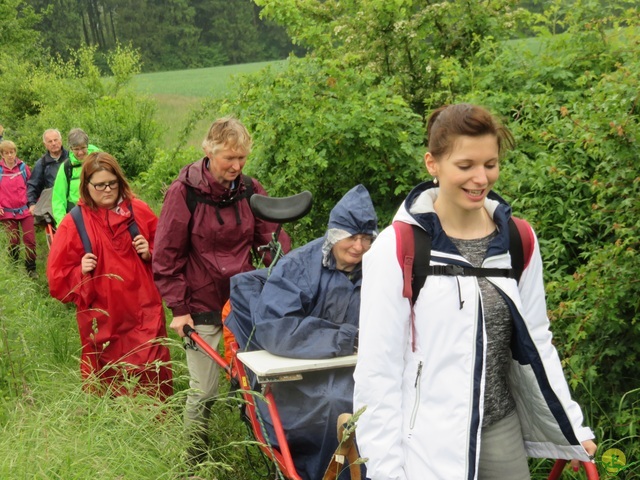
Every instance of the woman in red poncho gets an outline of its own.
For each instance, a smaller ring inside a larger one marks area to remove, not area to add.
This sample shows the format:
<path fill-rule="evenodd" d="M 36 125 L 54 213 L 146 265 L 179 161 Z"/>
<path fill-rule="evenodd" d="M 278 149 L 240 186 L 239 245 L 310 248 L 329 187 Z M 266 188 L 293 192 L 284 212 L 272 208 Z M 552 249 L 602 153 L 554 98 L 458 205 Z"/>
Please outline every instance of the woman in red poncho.
<path fill-rule="evenodd" d="M 89 389 L 118 395 L 141 392 L 164 398 L 172 394 L 170 355 L 165 343 L 166 329 L 162 301 L 153 281 L 151 265 L 157 218 L 147 204 L 135 198 L 115 158 L 104 151 L 89 155 L 83 165 L 80 178 L 80 210 L 93 253 L 86 253 L 77 227 L 71 215 L 66 215 L 60 224 L 54 239 L 48 260 L 47 273 L 51 295 L 65 303 L 72 302 L 76 304 L 78 325 L 82 345 L 81 372 Z M 139 232 L 130 233 L 131 223 L 136 223 Z"/>

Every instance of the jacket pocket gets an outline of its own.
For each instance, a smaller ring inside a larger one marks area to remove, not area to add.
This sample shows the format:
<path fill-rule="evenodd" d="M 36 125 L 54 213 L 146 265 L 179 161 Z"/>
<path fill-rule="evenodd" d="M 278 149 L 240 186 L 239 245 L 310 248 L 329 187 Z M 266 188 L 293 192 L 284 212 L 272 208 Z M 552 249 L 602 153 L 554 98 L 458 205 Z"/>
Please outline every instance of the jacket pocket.
<path fill-rule="evenodd" d="M 421 382 L 423 363 L 422 361 L 419 361 L 417 367 L 416 375 L 414 384 L 415 392 L 414 404 L 412 410 L 410 418 L 409 427 L 410 430 L 413 430 L 417 416 L 420 404 Z"/>

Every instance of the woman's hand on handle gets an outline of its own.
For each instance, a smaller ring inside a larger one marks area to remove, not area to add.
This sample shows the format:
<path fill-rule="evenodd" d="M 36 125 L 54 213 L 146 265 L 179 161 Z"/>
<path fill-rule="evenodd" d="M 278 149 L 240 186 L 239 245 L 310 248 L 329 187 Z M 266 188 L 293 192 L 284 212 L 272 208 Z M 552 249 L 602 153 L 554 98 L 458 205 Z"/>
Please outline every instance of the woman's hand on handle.
<path fill-rule="evenodd" d="M 190 314 L 185 314 L 187 315 L 174 316 L 170 324 L 170 328 L 172 328 L 181 337 L 185 337 L 185 334 L 182 328 L 186 325 L 190 325 L 194 329 L 194 323 L 192 318 Z"/>
<path fill-rule="evenodd" d="M 81 262 L 81 270 L 83 275 L 87 274 L 91 272 L 96 268 L 97 264 L 97 256 L 91 253 L 87 253 L 82 257 Z"/>
<path fill-rule="evenodd" d="M 587 440 L 583 442 L 582 441 L 582 445 L 585 449 L 588 454 L 593 458 L 595 456 L 597 449 L 597 445 L 591 440 Z M 580 461 L 575 459 L 571 461 L 571 466 L 574 471 L 579 471 Z"/>

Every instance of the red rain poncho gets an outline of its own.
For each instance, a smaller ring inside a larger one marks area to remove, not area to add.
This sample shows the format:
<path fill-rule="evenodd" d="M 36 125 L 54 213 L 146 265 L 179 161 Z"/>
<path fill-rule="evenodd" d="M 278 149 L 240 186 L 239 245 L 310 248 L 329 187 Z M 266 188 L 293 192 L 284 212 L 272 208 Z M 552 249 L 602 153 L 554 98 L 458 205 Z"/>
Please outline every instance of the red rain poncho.
<path fill-rule="evenodd" d="M 65 303 L 72 302 L 76 304 L 78 325 L 82 345 L 81 372 L 84 380 L 95 376 L 101 380 L 97 385 L 109 386 L 115 395 L 142 392 L 163 398 L 172 394 L 169 348 L 161 342 L 166 336 L 165 318 L 161 298 L 153 281 L 150 261 L 143 261 L 134 249 L 128 227 L 131 218 L 129 201 L 120 203 L 121 214 L 105 209 L 91 210 L 80 202 L 85 225 L 94 253 L 97 257 L 97 268 L 84 276 L 81 271 L 81 260 L 85 253 L 78 231 L 70 215 L 65 216 L 56 233 L 48 259 L 47 274 L 51 295 Z M 132 199 L 135 221 L 141 233 L 148 241 L 152 255 L 158 218 L 145 203 L 137 199 Z"/>

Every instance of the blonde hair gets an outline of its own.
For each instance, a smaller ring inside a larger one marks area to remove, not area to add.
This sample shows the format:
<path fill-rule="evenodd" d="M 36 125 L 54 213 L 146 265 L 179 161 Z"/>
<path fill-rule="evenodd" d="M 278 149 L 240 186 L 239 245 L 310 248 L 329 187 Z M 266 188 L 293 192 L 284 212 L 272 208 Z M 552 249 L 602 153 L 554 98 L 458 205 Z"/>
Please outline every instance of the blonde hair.
<path fill-rule="evenodd" d="M 237 119 L 233 117 L 227 116 L 219 119 L 214 122 L 209 129 L 208 133 L 202 143 L 202 147 L 207 155 L 215 156 L 218 151 L 226 148 L 237 151 L 242 149 L 249 155 L 252 145 L 252 139 L 246 127 Z"/>
<path fill-rule="evenodd" d="M 17 149 L 15 143 L 9 140 L 5 140 L 1 142 L 0 143 L 0 153 L 4 153 L 7 151 L 12 150 L 17 153 Z"/>

